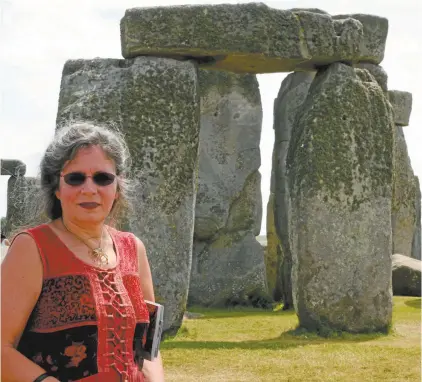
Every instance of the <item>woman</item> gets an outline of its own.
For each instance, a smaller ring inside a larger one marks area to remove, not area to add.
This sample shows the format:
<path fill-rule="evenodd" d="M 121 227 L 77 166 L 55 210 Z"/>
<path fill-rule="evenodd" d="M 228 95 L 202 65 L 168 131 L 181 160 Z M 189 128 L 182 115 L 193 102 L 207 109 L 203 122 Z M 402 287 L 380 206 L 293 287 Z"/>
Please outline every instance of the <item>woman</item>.
<path fill-rule="evenodd" d="M 154 294 L 150 269 L 144 244 L 132 234 L 112 228 L 120 209 L 127 201 L 128 188 L 127 171 L 130 167 L 128 150 L 123 138 L 116 132 L 86 123 L 76 123 L 59 130 L 46 151 L 41 163 L 41 183 L 42 201 L 36 200 L 36 205 L 42 205 L 50 221 L 25 230 L 14 236 L 1 268 L 2 274 L 1 296 L 2 326 L 1 341 L 2 381 L 88 381 L 164 381 L 164 373 L 160 356 L 152 361 L 143 360 L 139 355 L 149 318 L 144 299 L 154 301 Z"/>

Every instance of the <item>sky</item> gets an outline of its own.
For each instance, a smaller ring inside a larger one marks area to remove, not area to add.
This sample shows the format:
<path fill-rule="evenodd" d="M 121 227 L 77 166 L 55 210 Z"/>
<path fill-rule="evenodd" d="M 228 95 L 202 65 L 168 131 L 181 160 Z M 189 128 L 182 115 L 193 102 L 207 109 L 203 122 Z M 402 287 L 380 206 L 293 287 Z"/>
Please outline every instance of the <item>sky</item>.
<path fill-rule="evenodd" d="M 112 58 L 121 58 L 119 22 L 127 8 L 150 6 L 151 2 L 139 0 L 0 0 L 0 159 L 21 159 L 27 166 L 27 176 L 35 176 L 43 152 L 54 134 L 62 68 L 67 59 Z M 422 12 L 422 0 L 316 0 L 310 1 L 264 1 L 268 6 L 281 9 L 317 7 L 331 14 L 364 13 L 385 17 L 390 21 L 384 61 L 380 64 L 388 74 L 388 88 L 413 93 L 413 104 L 409 127 L 403 127 L 410 158 L 415 175 L 422 177 L 422 151 L 419 146 L 422 141 L 422 112 L 421 108 L 422 92 L 419 78 L 422 49 L 420 45 L 422 30 L 420 16 Z M 265 214 L 269 193 L 271 166 L 271 155 L 274 141 L 273 122 L 273 105 L 282 81 L 288 73 L 258 75 L 264 116 L 261 139 L 261 161 L 263 212 L 261 235 L 266 235 Z M 247 3 L 251 1 L 188 1 L 165 1 L 155 0 L 154 5 Z M 0 216 L 6 216 L 7 176 L 0 176 Z"/>

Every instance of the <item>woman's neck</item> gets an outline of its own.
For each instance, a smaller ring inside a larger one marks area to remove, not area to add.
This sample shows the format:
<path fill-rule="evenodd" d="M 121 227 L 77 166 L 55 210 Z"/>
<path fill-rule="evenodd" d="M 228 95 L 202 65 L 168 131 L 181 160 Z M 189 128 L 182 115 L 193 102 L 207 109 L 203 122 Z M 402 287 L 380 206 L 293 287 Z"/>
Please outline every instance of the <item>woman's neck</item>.
<path fill-rule="evenodd" d="M 61 225 L 64 230 L 69 231 L 79 237 L 86 239 L 94 239 L 98 240 L 102 237 L 104 224 L 103 223 L 97 224 L 99 223 L 94 223 L 84 224 L 70 220 L 63 216 L 60 220 Z"/>

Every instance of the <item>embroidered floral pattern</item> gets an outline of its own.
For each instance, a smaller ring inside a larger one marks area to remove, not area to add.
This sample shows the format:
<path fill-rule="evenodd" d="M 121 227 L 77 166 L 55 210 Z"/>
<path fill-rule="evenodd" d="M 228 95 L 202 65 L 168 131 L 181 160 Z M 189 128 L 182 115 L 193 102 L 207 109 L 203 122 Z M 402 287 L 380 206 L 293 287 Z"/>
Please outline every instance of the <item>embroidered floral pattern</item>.
<path fill-rule="evenodd" d="M 39 352 L 34 356 L 33 355 L 32 359 L 35 363 L 39 364 L 43 362 L 43 359 L 42 354 L 43 353 Z"/>
<path fill-rule="evenodd" d="M 19 351 L 48 372 L 63 382 L 75 381 L 90 375 L 98 374 L 97 357 L 98 337 L 96 325 L 89 325 L 80 327 L 72 328 L 49 333 L 44 333 L 26 332 L 18 347 Z"/>
<path fill-rule="evenodd" d="M 72 323 L 88 321 L 93 321 L 96 319 L 95 306 L 89 281 L 87 277 L 83 275 L 69 275 L 60 277 L 48 279 L 44 281 L 41 295 L 33 313 L 33 317 L 31 329 L 44 328 L 51 328 Z"/>
<path fill-rule="evenodd" d="M 70 357 L 70 361 L 69 362 L 65 367 L 78 367 L 80 362 L 84 359 L 87 358 L 86 350 L 86 346 L 83 345 L 83 341 L 82 343 L 77 343 L 73 342 L 71 346 L 66 347 L 64 354 L 65 356 Z"/>

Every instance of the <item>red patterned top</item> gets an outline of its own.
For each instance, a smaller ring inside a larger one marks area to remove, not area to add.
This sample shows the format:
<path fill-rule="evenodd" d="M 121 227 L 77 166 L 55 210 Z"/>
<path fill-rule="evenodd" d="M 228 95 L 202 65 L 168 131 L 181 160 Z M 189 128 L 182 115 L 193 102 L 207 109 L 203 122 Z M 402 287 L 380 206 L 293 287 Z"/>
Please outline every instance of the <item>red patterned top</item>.
<path fill-rule="evenodd" d="M 17 349 L 62 382 L 80 381 L 90 381 L 112 382 L 121 381 L 140 382 L 145 380 L 141 371 L 143 362 L 138 351 L 142 345 L 149 320 L 149 316 L 141 289 L 135 238 L 133 234 L 119 231 L 109 228 L 117 256 L 117 264 L 114 268 L 106 270 L 89 265 L 76 257 L 51 229 L 47 224 L 24 231 L 31 235 L 37 244 L 43 264 L 43 284 L 41 294 L 27 324 Z"/>

